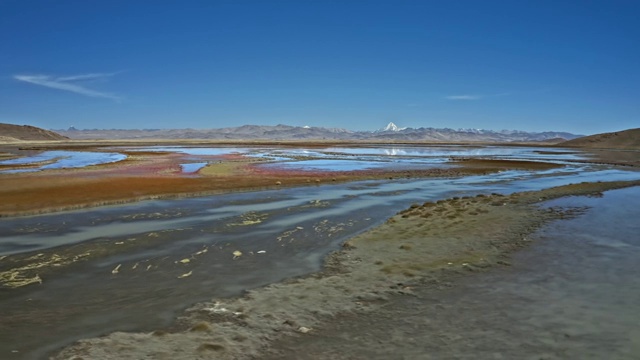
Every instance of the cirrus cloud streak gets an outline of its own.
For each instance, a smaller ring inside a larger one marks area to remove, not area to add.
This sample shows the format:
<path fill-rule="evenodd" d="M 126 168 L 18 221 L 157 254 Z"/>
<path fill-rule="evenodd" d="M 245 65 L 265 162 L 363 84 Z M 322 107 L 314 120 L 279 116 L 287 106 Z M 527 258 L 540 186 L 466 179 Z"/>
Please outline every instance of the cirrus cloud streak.
<path fill-rule="evenodd" d="M 482 98 L 482 96 L 478 95 L 454 95 L 450 96 L 445 96 L 445 99 L 450 100 L 477 100 Z"/>
<path fill-rule="evenodd" d="M 77 83 L 79 81 L 106 79 L 116 74 L 117 73 L 91 73 L 87 74 L 84 74 L 60 77 L 56 77 L 48 75 L 14 75 L 14 79 L 25 82 L 50 88 L 67 91 L 86 96 L 98 98 L 105 98 L 117 101 L 121 100 L 120 96 L 91 89 Z"/>

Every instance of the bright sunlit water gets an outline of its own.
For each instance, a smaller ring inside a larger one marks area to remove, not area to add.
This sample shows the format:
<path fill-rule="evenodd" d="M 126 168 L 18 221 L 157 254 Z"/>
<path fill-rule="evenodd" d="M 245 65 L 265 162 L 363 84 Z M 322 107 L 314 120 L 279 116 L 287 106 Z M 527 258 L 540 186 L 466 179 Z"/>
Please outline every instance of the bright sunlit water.
<path fill-rule="evenodd" d="M 42 162 L 46 164 L 35 168 L 8 170 L 0 170 L 0 173 L 8 173 L 27 172 L 51 169 L 74 168 L 80 168 L 88 166 L 110 163 L 124 160 L 128 156 L 114 152 L 97 152 L 75 151 L 46 151 L 33 156 L 23 157 L 8 160 L 0 161 L 0 165 L 15 165 L 32 164 Z"/>

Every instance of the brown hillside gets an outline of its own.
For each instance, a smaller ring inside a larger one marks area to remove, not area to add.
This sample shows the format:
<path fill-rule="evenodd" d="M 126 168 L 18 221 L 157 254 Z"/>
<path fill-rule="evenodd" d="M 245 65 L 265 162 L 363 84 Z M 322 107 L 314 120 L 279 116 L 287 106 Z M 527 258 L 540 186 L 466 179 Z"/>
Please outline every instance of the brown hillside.
<path fill-rule="evenodd" d="M 26 125 L 17 125 L 0 123 L 0 141 L 15 140 L 64 140 L 68 138 L 57 133 L 32 126 Z"/>
<path fill-rule="evenodd" d="M 592 135 L 571 140 L 558 144 L 559 146 L 592 148 L 613 149 L 640 149 L 640 128 L 639 128 L 622 131 Z"/>

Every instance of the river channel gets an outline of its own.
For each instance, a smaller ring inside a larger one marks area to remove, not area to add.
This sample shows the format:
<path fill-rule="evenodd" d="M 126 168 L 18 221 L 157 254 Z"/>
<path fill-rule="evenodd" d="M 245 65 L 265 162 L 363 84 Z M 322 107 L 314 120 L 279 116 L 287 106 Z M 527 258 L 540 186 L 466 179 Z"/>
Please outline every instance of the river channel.
<path fill-rule="evenodd" d="M 170 326 L 179 312 L 199 301 L 242 295 L 243 291 L 320 270 L 324 256 L 339 247 L 346 239 L 381 223 L 410 204 L 481 193 L 508 193 L 546 188 L 570 183 L 640 179 L 640 172 L 629 169 L 579 162 L 540 154 L 538 161 L 562 161 L 566 167 L 543 171 L 507 171 L 491 175 L 438 179 L 391 179 L 230 194 L 187 199 L 146 201 L 132 204 L 35 216 L 0 219 L 0 258 L 0 269 L 10 257 L 51 259 L 54 255 L 78 260 L 41 275 L 42 283 L 15 289 L 0 289 L 0 359 L 37 359 L 80 338 L 93 337 L 116 331 L 149 331 Z M 83 255 L 99 253 L 97 257 Z"/>

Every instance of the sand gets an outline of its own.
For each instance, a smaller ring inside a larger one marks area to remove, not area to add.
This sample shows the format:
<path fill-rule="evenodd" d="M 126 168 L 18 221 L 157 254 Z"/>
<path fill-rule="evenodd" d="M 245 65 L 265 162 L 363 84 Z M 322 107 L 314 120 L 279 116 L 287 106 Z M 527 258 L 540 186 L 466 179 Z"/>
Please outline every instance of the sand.
<path fill-rule="evenodd" d="M 232 299 L 215 299 L 210 302 L 198 304 L 186 310 L 173 327 L 148 333 L 130 333 L 116 332 L 100 338 L 82 340 L 62 350 L 53 359 L 139 359 L 143 358 L 166 359 L 239 359 L 260 358 L 276 341 L 299 336 L 311 336 L 315 328 L 330 322 L 351 321 L 367 314 L 385 311 L 384 306 L 392 297 L 411 296 L 419 289 L 443 286 L 466 274 L 485 271 L 496 266 L 510 266 L 510 253 L 530 243 L 528 235 L 551 220 L 576 216 L 582 209 L 550 209 L 537 206 L 543 201 L 571 195 L 596 195 L 606 190 L 640 185 L 640 181 L 573 184 L 534 192 L 517 193 L 507 196 L 492 194 L 444 200 L 433 203 L 416 203 L 390 219 L 384 224 L 347 241 L 341 250 L 328 256 L 323 272 L 247 292 L 244 297 Z"/>

